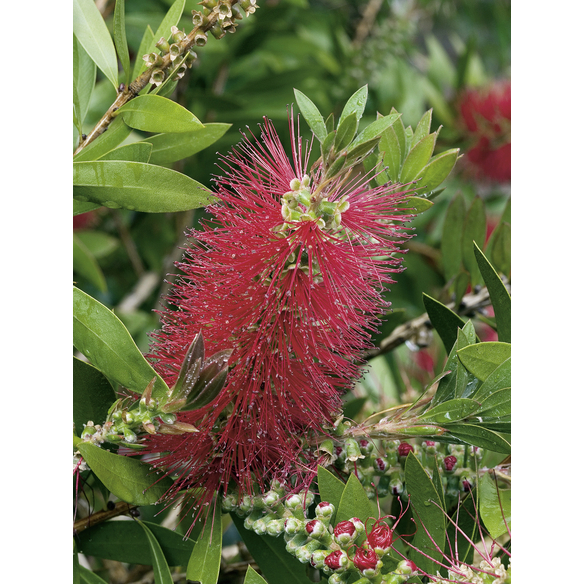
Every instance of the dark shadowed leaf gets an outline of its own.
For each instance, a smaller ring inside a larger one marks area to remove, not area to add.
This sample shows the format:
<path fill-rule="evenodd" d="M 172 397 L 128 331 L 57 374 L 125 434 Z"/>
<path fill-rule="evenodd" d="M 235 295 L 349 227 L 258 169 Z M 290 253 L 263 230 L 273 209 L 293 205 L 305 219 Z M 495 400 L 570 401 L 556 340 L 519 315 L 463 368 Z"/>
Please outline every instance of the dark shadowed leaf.
<path fill-rule="evenodd" d="M 84 277 L 101 291 L 105 292 L 107 289 L 106 281 L 102 271 L 92 253 L 74 233 L 73 238 L 73 264 L 74 272 Z"/>
<path fill-rule="evenodd" d="M 84 459 L 92 470 L 109 490 L 120 499 L 128 503 L 138 505 L 151 505 L 157 502 L 172 485 L 172 480 L 167 477 L 161 477 L 151 470 L 149 466 L 134 458 L 117 455 L 88 443 L 80 443 L 77 447 Z"/>
<path fill-rule="evenodd" d="M 79 550 L 85 555 L 137 564 L 151 565 L 151 558 L 145 533 L 135 521 L 108 521 L 89 528 L 78 534 Z M 159 543 L 168 565 L 173 566 L 187 566 L 195 541 L 191 538 L 185 539 L 177 532 L 150 522 L 144 522 L 154 535 Z"/>
<path fill-rule="evenodd" d="M 450 309 L 435 299 L 424 293 L 423 296 L 423 301 L 429 317 L 432 324 L 440 336 L 443 342 L 448 353 L 456 342 L 458 329 L 462 329 L 465 325 L 465 321 Z"/>
<path fill-rule="evenodd" d="M 93 366 L 74 357 L 73 362 L 73 419 L 76 434 L 80 436 L 85 423 L 92 421 L 96 424 L 102 424 L 106 419 L 109 408 L 116 398 L 114 390 L 105 376 Z"/>
<path fill-rule="evenodd" d="M 81 582 L 83 584 L 107 584 L 107 582 L 94 573 L 83 566 L 79 566 Z"/>

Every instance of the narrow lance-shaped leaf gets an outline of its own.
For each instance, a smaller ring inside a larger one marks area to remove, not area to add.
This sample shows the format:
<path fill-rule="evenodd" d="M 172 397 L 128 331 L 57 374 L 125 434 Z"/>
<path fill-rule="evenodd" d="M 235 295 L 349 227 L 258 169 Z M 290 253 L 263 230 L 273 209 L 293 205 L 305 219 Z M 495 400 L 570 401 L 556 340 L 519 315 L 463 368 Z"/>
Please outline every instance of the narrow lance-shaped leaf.
<path fill-rule="evenodd" d="M 480 270 L 488 290 L 494 310 L 497 326 L 498 340 L 504 342 L 511 342 L 511 298 L 508 291 L 495 270 L 481 250 L 478 245 L 474 241 L 474 253 Z"/>
<path fill-rule="evenodd" d="M 203 127 L 200 121 L 189 111 L 175 102 L 157 95 L 141 95 L 129 101 L 116 111 L 115 116 L 121 116 L 126 124 L 133 128 L 150 132 L 191 132 Z"/>
<path fill-rule="evenodd" d="M 424 113 L 417 126 L 412 139 L 412 146 L 416 145 L 419 141 L 428 136 L 430 131 L 432 116 L 432 109 L 431 109 Z"/>
<path fill-rule="evenodd" d="M 484 242 L 486 233 L 486 217 L 484 203 L 482 199 L 476 196 L 468 212 L 466 217 L 462 235 L 462 250 L 463 264 L 469 272 L 471 277 L 471 286 L 480 282 L 480 274 L 474 253 L 474 242 L 478 242 L 481 247 Z"/>
<path fill-rule="evenodd" d="M 155 165 L 129 161 L 100 161 L 73 162 L 73 197 L 78 201 L 95 203 L 111 208 L 124 208 L 143 212 L 160 213 L 183 211 L 205 206 L 214 200 L 209 190 L 201 184 L 187 176 L 176 171 Z"/>
<path fill-rule="evenodd" d="M 170 8 L 156 31 L 151 35 L 145 35 L 140 46 L 140 50 L 137 54 L 133 77 L 135 78 L 143 72 L 146 68 L 146 63 L 142 58 L 144 54 L 149 54 L 156 50 L 156 43 L 162 37 L 168 40 L 172 26 L 177 25 L 184 10 L 185 4 L 185 0 L 176 0 Z M 149 38 L 149 42 L 145 41 Z"/>
<path fill-rule="evenodd" d="M 114 12 L 114 19 L 113 23 L 114 35 L 114 41 L 118 56 L 125 74 L 125 84 L 129 85 L 131 79 L 130 58 L 126 36 L 125 23 L 125 0 L 116 0 Z"/>
<path fill-rule="evenodd" d="M 74 307 L 73 340 L 75 347 L 90 359 L 95 367 L 112 380 L 133 391 L 141 393 L 145 390 L 152 378 L 157 377 L 153 393 L 155 398 L 167 394 L 168 388 L 165 382 L 154 370 L 139 350 L 126 328 L 113 312 L 78 288 L 74 288 L 73 299 Z"/>
<path fill-rule="evenodd" d="M 126 125 L 121 117 L 114 119 L 106 131 L 99 136 L 92 142 L 78 153 L 74 158 L 75 162 L 95 160 L 101 157 L 106 153 L 120 145 L 131 133 L 130 127 Z"/>
<path fill-rule="evenodd" d="M 144 163 L 148 163 L 152 152 L 152 145 L 144 142 L 134 142 L 111 150 L 102 156 L 99 160 L 119 160 L 140 162 Z"/>
<path fill-rule="evenodd" d="M 464 327 L 465 321 L 450 309 L 443 304 L 428 295 L 423 293 L 423 301 L 429 317 L 432 324 L 440 336 L 443 342 L 447 352 L 449 353 L 457 338 L 457 329 Z"/>
<path fill-rule="evenodd" d="M 146 535 L 151 554 L 154 577 L 156 584 L 174 584 L 174 582 L 170 570 L 159 543 L 148 527 L 144 523 L 139 520 L 135 520 L 143 529 Z"/>
<path fill-rule="evenodd" d="M 145 55 L 153 51 L 148 51 L 150 46 L 154 46 L 158 39 L 154 40 L 154 33 L 149 24 L 145 30 L 137 53 L 136 54 L 136 58 L 132 72 L 132 78 L 135 79 L 146 69 L 146 64 L 142 57 Z"/>
<path fill-rule="evenodd" d="M 503 342 L 483 342 L 460 349 L 457 354 L 464 367 L 477 377 L 483 381 L 501 364 L 511 356 L 511 345 Z"/>
<path fill-rule="evenodd" d="M 383 164 L 387 167 L 387 171 L 392 182 L 398 182 L 401 166 L 401 149 L 394 125 L 390 127 L 381 134 L 381 138 L 379 144 L 379 150 L 383 155 Z"/>
<path fill-rule="evenodd" d="M 106 584 L 108 583 L 90 570 L 82 566 L 79 566 L 81 580 L 81 584 Z"/>
<path fill-rule="evenodd" d="M 73 268 L 76 273 L 84 277 L 101 291 L 105 292 L 107 287 L 104 275 L 95 258 L 79 238 L 74 233 L 73 238 Z"/>
<path fill-rule="evenodd" d="M 73 39 L 73 72 L 74 94 L 74 108 L 79 124 L 83 123 L 88 109 L 92 93 L 95 85 L 96 77 L 96 67 L 95 63 L 89 56 L 74 34 Z"/>
<path fill-rule="evenodd" d="M 434 150 L 437 134 L 433 133 L 419 141 L 410 151 L 403 164 L 400 174 L 400 182 L 407 183 L 413 180 L 423 169 L 428 163 Z"/>
<path fill-rule="evenodd" d="M 448 208 L 444 222 L 441 245 L 442 259 L 442 264 L 446 281 L 448 281 L 459 273 L 462 261 L 462 234 L 466 212 L 465 203 L 462 193 L 458 193 L 452 200 Z"/>
<path fill-rule="evenodd" d="M 510 455 L 511 447 L 508 441 L 502 436 L 493 430 L 473 424 L 464 424 L 449 424 L 446 428 L 450 435 L 468 444 L 501 453 Z"/>
<path fill-rule="evenodd" d="M 367 102 L 368 90 L 368 86 L 366 85 L 355 92 L 349 99 L 345 105 L 339 119 L 338 126 L 339 130 L 344 120 L 349 116 L 354 113 L 356 116 L 357 125 L 362 116 Z"/>
<path fill-rule="evenodd" d="M 92 470 L 108 489 L 119 498 L 128 503 L 138 505 L 152 505 L 160 499 L 172 485 L 172 480 L 167 477 L 160 478 L 157 474 L 151 471 L 149 466 L 134 458 L 117 455 L 86 442 L 78 444 L 77 448 Z"/>
<path fill-rule="evenodd" d="M 74 0 L 73 7 L 73 27 L 75 35 L 87 53 L 117 90 L 118 84 L 118 74 L 116 54 L 112 38 L 100 13 L 93 0 Z"/>
<path fill-rule="evenodd" d="M 389 114 L 391 115 L 381 117 L 373 122 L 357 136 L 348 149 L 349 154 L 360 145 L 373 139 L 380 137 L 385 130 L 397 122 L 401 114 Z"/>
<path fill-rule="evenodd" d="M 206 584 L 214 584 L 218 581 L 221 560 L 222 540 L 222 528 L 220 504 L 217 502 L 212 516 L 210 515 L 203 531 L 193 549 L 186 571 L 186 577 L 188 580 L 199 581 Z"/>
<path fill-rule="evenodd" d="M 459 149 L 451 149 L 431 159 L 429 163 L 423 168 L 415 178 L 421 187 L 416 189 L 418 193 L 429 193 L 438 187 L 448 176 L 452 170 L 458 158 L 459 153 Z"/>
<path fill-rule="evenodd" d="M 314 103 L 305 95 L 300 91 L 294 88 L 294 91 L 296 102 L 305 120 L 312 131 L 321 144 L 322 144 L 328 135 L 323 117 Z"/>

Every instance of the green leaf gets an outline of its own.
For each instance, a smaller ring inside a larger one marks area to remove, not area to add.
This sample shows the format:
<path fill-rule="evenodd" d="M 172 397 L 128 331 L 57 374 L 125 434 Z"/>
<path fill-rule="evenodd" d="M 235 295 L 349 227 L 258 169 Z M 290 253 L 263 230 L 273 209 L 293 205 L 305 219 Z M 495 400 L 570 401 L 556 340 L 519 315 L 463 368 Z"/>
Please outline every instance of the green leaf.
<path fill-rule="evenodd" d="M 444 489 L 444 487 L 442 483 L 441 474 L 438 464 L 438 459 L 436 455 L 432 456 L 431 475 L 432 482 L 439 496 L 439 501 L 438 501 L 440 505 L 445 511 L 446 507 Z"/>
<path fill-rule="evenodd" d="M 417 214 L 421 213 L 430 208 L 435 204 L 433 202 L 425 198 L 419 197 L 411 196 L 402 204 L 398 205 L 399 210 L 406 210 L 410 209 Z"/>
<path fill-rule="evenodd" d="M 432 109 L 431 109 L 424 113 L 417 126 L 412 139 L 412 146 L 414 146 L 424 138 L 428 136 L 430 131 L 432 116 Z"/>
<path fill-rule="evenodd" d="M 299 108 L 305 120 L 317 139 L 322 144 L 328 135 L 323 117 L 314 103 L 305 95 L 301 91 L 294 89 L 295 98 Z"/>
<path fill-rule="evenodd" d="M 335 140 L 334 145 L 335 151 L 339 152 L 349 144 L 355 135 L 358 124 L 356 114 L 354 111 L 353 113 L 346 117 L 340 124 L 335 136 Z"/>
<path fill-rule="evenodd" d="M 501 223 L 497 232 L 493 234 L 489 243 L 492 241 L 491 252 L 491 257 L 493 265 L 501 272 L 509 277 L 511 266 L 511 228 L 509 224 L 505 222 Z"/>
<path fill-rule="evenodd" d="M 268 584 L 253 568 L 251 565 L 248 565 L 245 577 L 244 584 Z"/>
<path fill-rule="evenodd" d="M 145 163 L 148 163 L 151 156 L 152 148 L 151 144 L 139 142 L 124 145 L 109 151 L 100 158 L 100 160 L 112 160 L 133 161 Z"/>
<path fill-rule="evenodd" d="M 355 92 L 349 99 L 345 105 L 338 123 L 338 128 L 339 130 L 345 119 L 354 113 L 356 116 L 357 125 L 363 114 L 367 102 L 368 92 L 368 86 L 365 85 Z"/>
<path fill-rule="evenodd" d="M 89 203 L 73 200 L 73 214 L 74 216 L 78 215 L 97 209 L 101 207 L 99 204 Z"/>
<path fill-rule="evenodd" d="M 384 116 L 374 121 L 361 132 L 357 136 L 348 149 L 348 156 L 360 145 L 380 137 L 389 127 L 396 123 L 401 114 L 389 114 L 391 115 Z"/>
<path fill-rule="evenodd" d="M 399 120 L 392 126 L 394 129 L 400 146 L 401 158 L 401 162 L 400 167 L 403 162 L 408 152 L 404 125 L 401 117 L 401 113 Z M 398 114 L 397 110 L 393 107 L 390 114 Z"/>
<path fill-rule="evenodd" d="M 119 240 L 112 236 L 101 231 L 87 230 L 81 230 L 74 233 L 78 238 L 91 252 L 96 259 L 104 257 L 108 255 L 116 249 L 119 245 Z"/>
<path fill-rule="evenodd" d="M 210 123 L 194 132 L 168 133 L 157 134 L 146 139 L 145 142 L 152 145 L 152 153 L 149 163 L 157 165 L 169 164 L 179 160 L 187 158 L 206 148 L 214 143 L 224 135 L 231 126 L 231 124 L 218 123 Z"/>
<path fill-rule="evenodd" d="M 126 39 L 125 20 L 125 0 L 116 0 L 114 12 L 113 27 L 115 47 L 123 69 L 125 74 L 125 84 L 129 85 L 131 78 L 130 59 L 127 41 Z"/>
<path fill-rule="evenodd" d="M 447 352 L 449 353 L 457 338 L 457 329 L 464 327 L 465 321 L 450 309 L 443 304 L 423 292 L 423 302 L 430 320 L 443 342 Z"/>
<path fill-rule="evenodd" d="M 163 552 L 160 545 L 148 527 L 141 521 L 136 519 L 136 522 L 141 526 L 145 533 L 150 551 L 154 576 L 154 580 L 156 584 L 173 584 L 173 578 Z"/>
<path fill-rule="evenodd" d="M 92 421 L 96 424 L 102 424 L 106 419 L 109 408 L 116 398 L 114 390 L 105 376 L 93 366 L 74 357 L 73 362 L 73 419 L 76 434 L 80 436 L 85 423 Z"/>
<path fill-rule="evenodd" d="M 118 84 L 118 73 L 116 53 L 112 39 L 105 23 L 93 0 L 73 0 L 73 27 L 75 35 L 87 53 L 117 90 Z"/>
<path fill-rule="evenodd" d="M 398 182 L 401 166 L 401 151 L 399 142 L 396 131 L 396 125 L 394 124 L 382 133 L 379 144 L 379 150 L 383 155 L 383 164 L 387 167 L 387 171 L 392 182 Z"/>
<path fill-rule="evenodd" d="M 336 515 L 336 523 L 344 521 L 356 516 L 364 522 L 371 517 L 378 518 L 378 513 L 377 509 L 369 499 L 359 479 L 353 474 L 351 474 L 344 488 Z"/>
<path fill-rule="evenodd" d="M 310 584 L 314 584 L 306 575 L 305 566 L 286 551 L 286 545 L 283 537 L 260 536 L 244 528 L 244 520 L 238 517 L 235 513 L 230 513 L 231 517 L 243 541 L 269 584 Z"/>
<path fill-rule="evenodd" d="M 499 390 L 511 386 L 511 357 L 505 360 L 495 369 L 488 375 L 479 389 L 473 397 L 473 399 L 482 402 L 495 392 Z"/>
<path fill-rule="evenodd" d="M 470 274 L 472 286 L 480 282 L 480 272 L 474 254 L 474 242 L 478 242 L 479 246 L 482 246 L 485 240 L 486 230 L 486 219 L 485 208 L 483 200 L 477 196 L 474 200 L 467 214 L 462 234 L 462 255 L 463 263 Z"/>
<path fill-rule="evenodd" d="M 73 238 L 73 267 L 75 272 L 85 277 L 102 292 L 106 291 L 107 287 L 104 275 L 96 260 L 91 253 L 78 237 L 74 233 Z"/>
<path fill-rule="evenodd" d="M 507 454 L 511 453 L 511 446 L 508 441 L 496 432 L 484 427 L 472 424 L 453 424 L 447 426 L 448 433 L 453 436 L 471 445 L 478 446 L 496 452 Z"/>
<path fill-rule="evenodd" d="M 121 321 L 107 308 L 89 295 L 74 287 L 73 296 L 74 309 L 73 340 L 74 346 L 90 360 L 94 366 L 110 379 L 135 392 L 142 393 L 154 377 L 157 377 L 152 396 L 159 397 L 167 394 L 169 390 L 166 384 L 145 359 Z"/>
<path fill-rule="evenodd" d="M 459 530 L 449 521 L 447 532 L 447 536 L 450 542 L 456 542 L 458 556 L 459 562 L 466 562 L 472 565 L 475 550 L 471 542 L 477 541 L 479 519 L 475 504 L 476 500 L 476 489 L 474 489 L 471 496 L 466 497 L 462 502 L 453 518 Z M 461 531 L 467 535 L 468 539 L 462 535 Z"/>
<path fill-rule="evenodd" d="M 434 133 L 420 140 L 410 151 L 403 164 L 400 175 L 400 182 L 405 183 L 411 182 L 424 168 L 428 163 L 434 150 L 437 134 Z"/>
<path fill-rule="evenodd" d="M 465 201 L 462 193 L 458 193 L 452 200 L 448 208 L 444 222 L 442 234 L 441 250 L 442 254 L 442 263 L 445 280 L 449 281 L 458 274 L 462 263 L 462 235 L 466 212 L 465 205 Z"/>
<path fill-rule="evenodd" d="M 478 402 L 470 399 L 458 398 L 449 400 L 434 407 L 419 416 L 418 420 L 430 420 L 438 424 L 450 423 L 464 419 L 476 412 L 482 405 Z"/>
<path fill-rule="evenodd" d="M 511 490 L 501 488 L 493 479 L 488 472 L 482 476 L 479 482 L 479 508 L 481 517 L 492 538 L 496 538 L 511 531 Z"/>
<path fill-rule="evenodd" d="M 149 466 L 134 458 L 117 455 L 86 442 L 78 444 L 77 448 L 91 469 L 109 490 L 120 499 L 128 503 L 138 505 L 153 505 L 163 496 L 173 483 L 169 477 L 160 478 L 155 472 L 151 471 Z"/>
<path fill-rule="evenodd" d="M 511 387 L 506 387 L 493 393 L 487 398 L 483 402 L 481 406 L 475 413 L 475 415 L 480 416 L 482 419 L 495 418 L 499 419 L 511 415 Z"/>
<path fill-rule="evenodd" d="M 219 576 L 221 559 L 222 541 L 222 526 L 220 504 L 216 503 L 213 515 L 210 514 L 203 531 L 194 547 L 187 566 L 186 575 L 187 580 L 199 581 L 205 584 L 216 584 Z M 211 516 L 213 521 L 208 521 Z"/>
<path fill-rule="evenodd" d="M 208 205 L 214 200 L 209 190 L 201 184 L 185 175 L 163 167 L 143 163 L 126 161 L 101 161 L 73 162 L 74 190 L 74 198 L 81 201 L 97 203 L 110 208 L 123 208 L 144 212 L 161 213 L 183 211 Z"/>
<path fill-rule="evenodd" d="M 355 419 L 361 411 L 368 400 L 368 397 L 359 397 L 346 402 L 343 407 L 343 415 L 348 418 Z"/>
<path fill-rule="evenodd" d="M 460 304 L 470 283 L 470 277 L 469 273 L 465 271 L 460 271 L 454 279 L 453 286 L 455 298 L 455 305 L 460 307 Z"/>
<path fill-rule="evenodd" d="M 79 566 L 80 575 L 82 584 L 107 584 L 107 582 L 94 573 L 83 566 Z"/>
<path fill-rule="evenodd" d="M 331 519 L 331 524 L 337 524 L 336 517 L 345 487 L 345 483 L 325 468 L 319 465 L 318 468 L 318 487 L 321 500 L 332 504 L 335 508 L 335 512 Z"/>
<path fill-rule="evenodd" d="M 452 170 L 458 158 L 460 149 L 451 149 L 432 158 L 428 164 L 421 170 L 415 178 L 422 187 L 416 189 L 418 193 L 429 193 L 438 187 L 448 176 Z"/>
<path fill-rule="evenodd" d="M 76 116 L 80 125 L 84 121 L 89 105 L 96 79 L 96 66 L 93 60 L 92 60 L 74 35 L 73 38 L 73 61 L 74 105 Z"/>
<path fill-rule="evenodd" d="M 504 342 L 511 343 L 511 298 L 508 291 L 495 270 L 475 242 L 474 247 L 474 253 L 482 276 L 488 289 L 495 314 L 497 325 L 498 340 Z"/>
<path fill-rule="evenodd" d="M 73 556 L 73 584 L 79 584 L 81 583 L 80 574 L 80 568 L 78 554 L 75 550 Z"/>
<path fill-rule="evenodd" d="M 154 51 L 148 50 L 150 46 L 154 46 L 160 37 L 155 38 L 154 33 L 149 25 L 148 25 L 145 30 L 137 53 L 131 77 L 135 80 L 146 68 L 146 64 L 142 57 Z"/>
<path fill-rule="evenodd" d="M 135 564 L 151 565 L 152 560 L 149 551 L 147 539 L 143 529 L 133 521 L 108 521 L 89 528 L 79 533 L 77 537 L 80 551 L 86 555 Z M 144 522 L 154 535 L 159 543 L 163 553 L 169 566 L 186 566 L 195 543 L 195 539 L 189 538 L 185 539 L 177 532 L 150 522 Z"/>
<path fill-rule="evenodd" d="M 150 43 L 145 43 L 143 38 L 139 51 L 136 56 L 136 63 L 134 67 L 134 79 L 146 69 L 146 63 L 142 58 L 144 54 L 150 54 L 156 50 L 156 42 L 162 37 L 168 40 L 171 33 L 171 27 L 177 25 L 184 10 L 185 4 L 185 0 L 176 0 L 170 8 L 156 31 L 151 37 L 145 34 L 150 39 Z"/>
<path fill-rule="evenodd" d="M 121 116 L 126 124 L 131 127 L 139 130 L 151 132 L 169 132 L 174 133 L 194 131 L 203 127 L 202 123 L 188 110 L 167 98 L 156 95 L 141 95 L 129 101 L 117 110 L 115 116 Z"/>
<path fill-rule="evenodd" d="M 130 134 L 131 130 L 123 121 L 121 117 L 114 119 L 106 131 L 93 141 L 76 155 L 75 154 L 74 161 L 77 162 L 95 160 L 121 144 Z"/>
<path fill-rule="evenodd" d="M 510 357 L 511 353 L 511 346 L 509 343 L 497 342 L 482 342 L 459 350 L 457 354 L 464 367 L 479 379 L 483 381 L 504 361 Z"/>
<path fill-rule="evenodd" d="M 440 506 L 441 498 L 428 474 L 414 455 L 409 452 L 405 465 L 405 484 L 410 497 L 416 519 L 417 529 L 412 543 L 422 554 L 413 549 L 410 557 L 421 570 L 430 573 L 436 573 L 436 564 L 431 557 L 438 561 L 442 558 L 442 552 L 445 542 L 445 515 Z"/>

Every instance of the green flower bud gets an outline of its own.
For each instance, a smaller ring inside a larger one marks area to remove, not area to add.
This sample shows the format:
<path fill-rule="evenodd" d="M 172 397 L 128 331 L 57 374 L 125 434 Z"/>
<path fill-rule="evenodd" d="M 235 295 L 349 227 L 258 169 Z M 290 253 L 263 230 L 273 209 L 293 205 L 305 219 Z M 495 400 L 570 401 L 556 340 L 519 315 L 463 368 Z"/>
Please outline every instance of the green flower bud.
<path fill-rule="evenodd" d="M 355 439 L 351 438 L 347 438 L 345 441 L 345 447 L 347 455 L 347 459 L 352 462 L 365 458 L 362 454 L 358 443 Z"/>
<path fill-rule="evenodd" d="M 270 535 L 276 537 L 284 532 L 284 525 L 287 519 L 271 519 L 267 524 L 266 528 L 266 532 Z"/>

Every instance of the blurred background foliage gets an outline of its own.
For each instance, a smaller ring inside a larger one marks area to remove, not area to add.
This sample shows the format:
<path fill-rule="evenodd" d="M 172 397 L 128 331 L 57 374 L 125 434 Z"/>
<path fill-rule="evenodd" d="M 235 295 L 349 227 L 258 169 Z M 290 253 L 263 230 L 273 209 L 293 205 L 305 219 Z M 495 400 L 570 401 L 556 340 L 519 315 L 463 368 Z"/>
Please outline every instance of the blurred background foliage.
<path fill-rule="evenodd" d="M 207 46 L 197 49 L 198 58 L 170 96 L 205 122 L 231 123 L 231 129 L 209 148 L 172 166 L 211 188 L 219 153 L 225 153 L 241 139 L 240 130 L 256 130 L 264 115 L 272 119 L 285 145 L 288 132 L 288 116 L 295 87 L 310 97 L 326 117 L 331 111 L 338 116 L 344 103 L 363 84 L 369 85 L 369 97 L 362 127 L 374 120 L 377 112 L 388 114 L 393 106 L 402 113 L 405 125 L 415 126 L 425 111 L 433 107 L 432 132 L 442 126 L 435 153 L 454 147 L 475 155 L 462 157 L 432 208 L 415 219 L 416 237 L 411 240 L 405 260 L 406 271 L 399 275 L 389 295 L 394 311 L 382 328 L 386 336 L 397 324 L 425 313 L 421 292 L 448 303 L 458 291 L 470 290 L 467 265 L 454 270 L 464 276 L 454 280 L 443 261 L 442 238 L 445 218 L 454 198 L 464 210 L 458 229 L 489 236 L 498 225 L 499 268 L 509 277 L 508 258 L 510 240 L 501 235 L 501 218 L 510 196 L 510 107 L 510 94 L 491 91 L 510 77 L 510 0 L 258 0 L 259 8 L 252 17 L 240 21 L 237 32 L 218 41 L 210 36 Z M 184 231 L 199 224 L 205 210 L 163 215 L 102 208 L 74 219 L 75 243 L 90 253 L 74 258 L 76 285 L 114 309 L 145 353 L 148 347 L 148 332 L 159 326 L 156 313 L 185 243 Z M 429 337 L 416 340 L 372 361 L 373 367 L 354 392 L 371 398 L 372 408 L 387 407 L 414 394 L 440 371 L 445 358 L 443 345 Z M 127 37 L 133 61 L 142 57 L 136 53 L 147 25 L 156 31 L 172 0 L 126 0 Z M 88 133 L 115 98 L 112 85 L 99 76 L 83 129 Z M 198 8 L 197 0 L 187 0 L 179 28 L 190 31 L 192 10 Z M 111 31 L 115 1 L 97 2 Z M 482 340 L 497 339 L 494 331 L 485 325 L 477 330 Z M 475 199 L 479 217 L 469 226 L 468 210 Z M 504 170 L 492 176 L 493 154 Z M 134 130 L 126 142 L 144 139 L 144 135 Z M 480 122 L 472 124 L 472 112 L 478 112 Z M 302 119 L 301 128 L 306 138 L 310 132 Z M 504 221 L 511 221 L 508 209 Z M 489 315 L 476 315 L 487 321 Z M 87 257 L 95 258 L 88 266 Z"/>

